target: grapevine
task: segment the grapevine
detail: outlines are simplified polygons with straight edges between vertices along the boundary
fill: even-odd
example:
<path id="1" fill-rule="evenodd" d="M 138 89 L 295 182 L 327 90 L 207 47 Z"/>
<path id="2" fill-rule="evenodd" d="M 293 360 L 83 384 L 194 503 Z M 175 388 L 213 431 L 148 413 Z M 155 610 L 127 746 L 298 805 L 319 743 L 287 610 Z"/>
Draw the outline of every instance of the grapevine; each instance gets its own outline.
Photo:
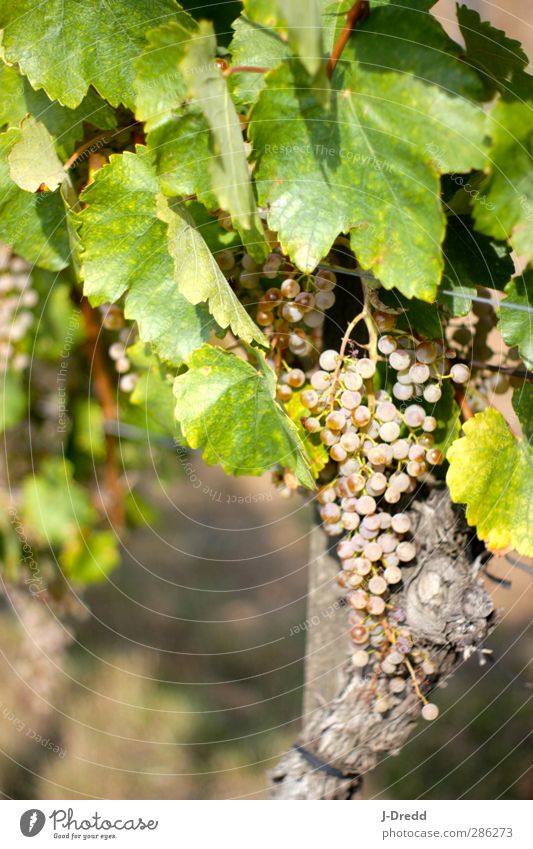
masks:
<path id="1" fill-rule="evenodd" d="M 112 12 L 89 0 L 82 21 L 73 3 L 0 0 L 2 102 L 0 106 L 0 418 L 6 461 L 1 477 L 0 566 L 3 591 L 26 613 L 35 602 L 63 620 L 82 618 L 73 596 L 92 583 L 105 582 L 120 561 L 119 541 L 142 519 L 127 488 L 150 475 L 150 449 L 166 451 L 163 474 L 177 479 L 188 451 L 232 475 L 270 475 L 281 496 L 313 503 L 313 524 L 336 568 L 328 580 L 343 606 L 343 638 L 351 653 L 334 712 L 350 690 L 361 694 L 367 716 L 390 732 L 404 707 L 411 720 L 438 718 L 436 689 L 467 654 L 479 650 L 496 617 L 478 574 L 492 554 L 533 557 L 531 506 L 533 495 L 533 372 L 532 81 L 521 45 L 462 4 L 457 6 L 458 43 L 433 14 L 431 0 L 405 4 L 358 2 L 333 9 L 328 3 L 242 0 L 242 12 L 222 36 L 197 8 L 190 12 L 172 0 L 115 0 Z M 439 600 L 448 618 L 429 636 L 407 607 L 409 587 L 432 567 L 416 517 L 437 495 L 445 506 L 448 538 L 442 541 L 447 575 Z M 304 741 L 330 757 L 329 714 L 314 738 L 304 721 Z M 365 740 L 356 740 L 349 750 L 366 752 Z"/>

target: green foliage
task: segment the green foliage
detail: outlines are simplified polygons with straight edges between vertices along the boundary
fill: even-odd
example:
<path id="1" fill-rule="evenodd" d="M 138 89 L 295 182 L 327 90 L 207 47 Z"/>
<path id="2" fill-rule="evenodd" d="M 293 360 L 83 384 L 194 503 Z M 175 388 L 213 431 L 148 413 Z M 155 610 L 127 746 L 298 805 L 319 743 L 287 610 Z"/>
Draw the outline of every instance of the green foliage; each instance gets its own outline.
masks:
<path id="1" fill-rule="evenodd" d="M 221 207 L 229 212 L 250 253 L 259 260 L 266 258 L 267 254 L 250 178 L 239 119 L 225 81 L 215 63 L 216 51 L 216 39 L 211 25 L 202 21 L 197 34 L 187 44 L 184 58 L 180 65 L 190 94 L 201 109 L 209 126 L 211 136 L 212 152 L 208 164 L 211 174 L 212 186 Z"/>
<path id="2" fill-rule="evenodd" d="M 77 534 L 79 530 L 87 529 L 94 523 L 96 515 L 87 493 L 73 478 L 73 467 L 69 461 L 56 457 L 50 457 L 41 464 L 40 472 L 27 478 L 23 484 L 23 518 L 25 523 L 31 530 L 33 538 L 41 544 L 61 545 Z"/>
<path id="3" fill-rule="evenodd" d="M 516 439 L 509 429 L 502 415 L 494 409 L 489 409 L 464 423 L 463 428 L 465 436 L 453 443 L 447 454 L 450 465 L 447 476 L 447 481 L 453 501 L 466 503 L 466 516 L 469 523 L 476 526 L 477 535 L 493 550 L 505 550 L 512 546 L 521 554 L 531 556 L 533 552 L 533 540 L 531 533 L 533 502 L 533 451 L 527 443 Z"/>
<path id="4" fill-rule="evenodd" d="M 27 407 L 27 395 L 21 375 L 16 372 L 9 371 L 0 376 L 0 433 L 18 424 L 24 418 Z"/>
<path id="5" fill-rule="evenodd" d="M 53 138 L 43 124 L 35 120 L 31 115 L 21 122 L 19 137 L 11 149 L 8 157 L 10 177 L 19 187 L 29 192 L 36 192 L 43 183 L 48 190 L 53 191 L 61 185 L 65 178 L 65 173 L 61 162 L 54 148 Z"/>
<path id="6" fill-rule="evenodd" d="M 514 270 L 514 265 L 507 244 L 496 241 L 475 231 L 470 216 L 454 216 L 448 217 L 446 235 L 443 247 L 445 266 L 442 279 L 441 289 L 453 292 L 452 296 L 439 292 L 439 301 L 445 305 L 452 316 L 463 316 L 468 314 L 472 306 L 471 296 L 476 294 L 476 287 L 483 287 L 501 290 L 509 280 Z"/>
<path id="7" fill-rule="evenodd" d="M 69 259 L 69 245 L 68 236 L 64 221 L 63 203 L 58 192 L 45 192 L 34 194 L 24 191 L 12 181 L 7 158 L 20 137 L 20 130 L 10 129 L 0 135 L 0 241 L 12 246 L 15 251 L 30 262 L 52 270 L 59 270 L 67 266 Z"/>
<path id="8" fill-rule="evenodd" d="M 204 241 L 182 204 L 169 205 L 161 195 L 159 203 L 159 212 L 161 219 L 167 223 L 168 248 L 174 263 L 174 275 L 177 288 L 191 303 L 208 302 L 210 312 L 220 327 L 230 327 L 234 333 L 246 342 L 256 341 L 260 344 L 267 344 L 264 336 L 246 312 L 231 289 Z"/>
<path id="9" fill-rule="evenodd" d="M 133 60 L 141 51 L 145 43 L 145 33 L 153 22 L 175 14 L 179 8 L 173 0 L 138 0 L 133 4 L 126 0 L 115 0 L 112 10 L 105 12 L 99 2 L 92 0 L 84 4 L 82 15 L 77 0 L 48 0 L 45 4 L 28 0 L 16 4 L 9 0 L 0 0 L 0 26 L 4 29 L 3 48 L 6 59 L 19 65 L 21 71 L 36 89 L 44 88 L 49 97 L 72 109 L 79 105 L 91 85 L 114 107 L 121 103 L 129 107 L 133 107 Z"/>
<path id="10" fill-rule="evenodd" d="M 511 280 L 505 288 L 506 297 L 503 303 L 509 302 L 510 305 L 517 305 L 516 309 L 512 306 L 499 308 L 499 325 L 504 341 L 510 346 L 516 345 L 524 362 L 529 368 L 533 368 L 533 268 L 521 275 Z"/>
<path id="11" fill-rule="evenodd" d="M 533 93 L 531 78 L 524 75 L 520 82 L 498 100 L 492 110 L 490 131 L 492 142 L 485 167 L 489 175 L 474 206 L 474 216 L 477 230 L 499 239 L 510 239 L 512 245 L 518 254 L 529 258 L 533 257 L 533 170 L 531 166 L 533 158 Z"/>
<path id="12" fill-rule="evenodd" d="M 503 31 L 497 29 L 487 22 L 482 22 L 479 13 L 465 5 L 457 7 L 457 17 L 461 32 L 465 42 L 467 60 L 475 65 L 483 73 L 487 90 L 487 100 L 498 89 L 505 90 L 508 81 L 517 73 L 525 69 L 530 61 L 518 41 L 508 38 Z"/>
<path id="13" fill-rule="evenodd" d="M 512 401 L 513 407 L 519 420 L 524 440 L 533 443 L 533 385 L 530 383 L 525 383 L 520 387 L 514 390 Z"/>
<path id="14" fill-rule="evenodd" d="M 93 184 L 85 190 L 81 199 L 89 206 L 81 213 L 82 227 L 84 292 L 94 304 L 117 301 L 126 291 L 125 314 L 138 322 L 141 338 L 153 344 L 162 358 L 178 365 L 193 350 L 209 338 L 212 325 L 205 307 L 191 305 L 180 291 L 174 279 L 172 261 L 166 246 L 165 225 L 158 219 L 156 202 L 158 182 L 145 148 L 139 147 L 136 154 L 126 153 L 112 158 L 109 165 L 99 171 Z"/>
<path id="15" fill-rule="evenodd" d="M 300 268 L 310 271 L 328 251 L 340 231 L 349 230 L 352 246 L 364 268 L 370 268 L 387 288 L 395 286 L 406 295 L 433 300 L 443 267 L 440 248 L 445 221 L 439 200 L 438 175 L 448 170 L 465 170 L 482 165 L 486 117 L 478 102 L 482 85 L 474 72 L 459 61 L 458 51 L 434 20 L 426 26 L 417 12 L 381 7 L 372 17 L 372 24 L 363 25 L 346 49 L 333 79 L 334 96 L 329 114 L 325 114 L 305 73 L 296 65 L 285 64 L 272 73 L 252 112 L 251 134 L 257 160 L 256 173 L 261 203 L 270 207 L 269 223 L 279 233 L 282 244 Z M 402 34 L 411 41 L 409 52 L 400 47 Z"/>
<path id="16" fill-rule="evenodd" d="M 103 579 L 118 562 L 115 538 L 102 526 L 107 501 L 93 494 L 94 480 L 120 479 L 120 469 L 113 469 L 113 427 L 120 435 L 120 455 L 126 466 L 141 467 L 148 439 L 200 448 L 208 464 L 218 462 L 227 473 L 258 475 L 275 466 L 310 489 L 329 474 L 329 453 L 316 431 L 308 434 L 301 421 L 309 415 L 296 382 L 292 396 L 275 378 L 288 367 L 316 365 L 317 317 L 329 299 L 313 276 L 318 264 L 362 268 L 366 303 L 396 310 L 393 334 L 444 341 L 448 322 L 469 316 L 476 293 L 487 288 L 505 292 L 498 323 L 503 339 L 532 368 L 533 147 L 533 91 L 523 48 L 462 4 L 456 13 L 466 49 L 453 42 L 431 12 L 432 0 L 373 0 L 367 19 L 358 21 L 329 80 L 325 70 L 351 4 L 348 0 L 245 0 L 236 21 L 229 18 L 237 3 L 182 7 L 173 0 L 118 0 L 112 5 L 71 0 L 0 0 L 2 47 L 0 67 L 0 240 L 17 255 L 0 262 L 6 317 L 2 340 L 1 428 L 46 428 L 64 402 L 51 460 L 36 455 L 33 476 L 25 466 L 14 485 L 28 533 L 37 547 L 50 546 L 66 577 L 82 583 Z M 528 384 L 515 391 L 513 402 L 524 436 L 517 440 L 492 409 L 465 423 L 461 439 L 459 411 L 450 379 L 443 379 L 441 400 L 430 405 L 415 386 L 412 394 L 437 421 L 433 447 L 449 453 L 449 488 L 490 546 L 531 552 L 528 506 L 533 398 Z M 293 323 L 276 293 L 286 276 L 295 277 L 305 297 L 316 299 Z M 468 348 L 469 329 L 453 326 L 460 361 L 473 360 L 485 339 Z M 342 306 L 334 317 L 341 336 L 351 317 Z M 480 338 L 493 326 L 480 310 L 475 332 Z M 380 387 L 392 390 L 394 380 L 380 362 Z M 299 362 L 300 332 L 311 344 Z M 511 251 L 520 256 L 522 273 L 515 277 Z M 474 374 L 476 398 L 487 375 Z M 39 298 L 27 297 L 26 275 Z M 13 259 L 13 281 L 2 275 Z M 239 65 L 263 70 L 233 72 Z M 137 436 L 122 436 L 121 423 Z"/>
<path id="17" fill-rule="evenodd" d="M 257 351 L 258 369 L 231 353 L 207 345 L 192 354 L 187 363 L 188 371 L 175 379 L 174 390 L 176 401 L 176 417 L 190 446 L 194 448 L 203 447 L 203 458 L 209 464 L 220 464 L 227 474 L 258 475 L 271 468 L 273 464 L 279 464 L 292 470 L 303 485 L 313 488 L 314 484 L 309 469 L 305 451 L 295 426 L 274 401 L 275 389 L 275 375 L 265 362 L 263 356 Z"/>

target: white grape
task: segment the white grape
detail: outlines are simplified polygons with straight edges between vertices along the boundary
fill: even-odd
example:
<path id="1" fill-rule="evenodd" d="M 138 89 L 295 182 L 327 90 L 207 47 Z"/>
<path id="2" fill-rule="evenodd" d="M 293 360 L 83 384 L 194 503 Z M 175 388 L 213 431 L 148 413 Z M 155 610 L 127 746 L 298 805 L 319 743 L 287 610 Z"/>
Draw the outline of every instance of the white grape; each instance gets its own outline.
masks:
<path id="1" fill-rule="evenodd" d="M 320 354 L 319 362 L 320 368 L 327 372 L 333 372 L 336 368 L 339 361 L 339 352 L 332 349 L 327 349 Z"/>
<path id="2" fill-rule="evenodd" d="M 410 385 L 404 385 L 398 382 L 393 385 L 392 391 L 394 396 L 399 400 L 404 401 L 408 400 L 412 397 L 413 393 L 413 387 Z"/>
<path id="3" fill-rule="evenodd" d="M 451 367 L 450 372 L 451 377 L 454 382 L 458 384 L 466 384 L 470 377 L 470 369 L 465 365 L 460 363 L 456 363 Z"/>
<path id="4" fill-rule="evenodd" d="M 382 424 L 379 430 L 379 434 L 382 440 L 386 442 L 393 442 L 399 438 L 400 432 L 400 427 L 397 422 L 393 421 L 389 421 Z"/>
<path id="5" fill-rule="evenodd" d="M 404 562 L 408 562 L 414 559 L 416 555 L 416 548 L 413 542 L 403 541 L 397 547 L 396 552 L 398 557 L 400 561 Z"/>
<path id="6" fill-rule="evenodd" d="M 408 515 L 400 512 L 393 515 L 392 520 L 392 526 L 395 532 L 403 534 L 409 532 L 411 528 L 411 523 L 410 519 Z"/>
<path id="7" fill-rule="evenodd" d="M 421 363 L 415 363 L 409 370 L 409 375 L 411 379 L 414 383 L 421 384 L 425 383 L 429 379 L 430 375 L 430 371 L 428 365 Z"/>
<path id="8" fill-rule="evenodd" d="M 376 412 L 376 416 L 379 421 L 384 422 L 393 422 L 397 415 L 397 410 L 393 403 L 386 401 L 381 401 L 377 406 Z"/>
<path id="9" fill-rule="evenodd" d="M 430 384 L 424 388 L 423 395 L 424 399 L 429 403 L 436 403 L 441 399 L 442 392 L 438 384 Z"/>
<path id="10" fill-rule="evenodd" d="M 422 716 L 425 720 L 430 721 L 434 720 L 438 717 L 439 713 L 439 709 L 435 704 L 431 703 L 425 703 L 422 709 Z"/>
<path id="11" fill-rule="evenodd" d="M 372 378 L 375 373 L 376 369 L 375 363 L 371 359 L 367 358 L 362 358 L 356 363 L 356 367 L 357 371 L 361 376 L 364 380 Z"/>
<path id="12" fill-rule="evenodd" d="M 411 364 L 411 357 L 410 353 L 404 350 L 396 350 L 390 354 L 388 360 L 391 367 L 396 371 L 401 371 L 409 368 Z"/>
<path id="13" fill-rule="evenodd" d="M 386 335 L 380 337 L 377 344 L 378 349 L 383 355 L 387 356 L 393 353 L 397 348 L 397 343 L 393 336 Z"/>
<path id="14" fill-rule="evenodd" d="M 426 415 L 424 408 L 419 405 L 414 404 L 407 407 L 404 412 L 404 419 L 407 425 L 411 428 L 417 428 L 422 425 Z"/>

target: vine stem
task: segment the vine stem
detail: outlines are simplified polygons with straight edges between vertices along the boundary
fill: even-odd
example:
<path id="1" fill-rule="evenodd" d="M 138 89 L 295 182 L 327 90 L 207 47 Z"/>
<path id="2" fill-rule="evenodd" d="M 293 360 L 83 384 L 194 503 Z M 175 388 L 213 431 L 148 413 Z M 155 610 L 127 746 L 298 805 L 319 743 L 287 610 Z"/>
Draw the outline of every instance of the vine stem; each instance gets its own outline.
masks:
<path id="1" fill-rule="evenodd" d="M 331 389 L 331 408 L 334 405 L 335 395 L 338 384 L 347 345 L 353 331 L 359 322 L 365 319 L 365 308 L 363 311 L 354 318 L 349 324 L 343 337 L 339 353 L 339 359 L 333 374 Z"/>
<path id="2" fill-rule="evenodd" d="M 369 13 L 369 4 L 368 0 L 357 0 L 346 15 L 346 20 L 342 30 L 334 46 L 330 57 L 327 64 L 326 71 L 328 78 L 331 79 L 337 64 L 357 22 L 365 20 Z"/>
<path id="3" fill-rule="evenodd" d="M 84 152 L 91 148 L 91 146 L 100 141 L 110 141 L 110 134 L 108 130 L 107 132 L 99 134 L 81 144 L 74 152 L 65 163 L 63 167 L 65 172 L 68 172 L 73 165 Z"/>
<path id="4" fill-rule="evenodd" d="M 111 382 L 106 369 L 101 349 L 98 343 L 100 331 L 100 326 L 93 309 L 86 298 L 82 297 L 80 306 L 87 334 L 87 352 L 95 390 L 101 405 L 104 421 L 104 428 L 109 422 L 117 420 L 117 406 Z M 112 501 L 109 511 L 110 517 L 114 525 L 123 526 L 125 517 L 122 502 L 123 495 L 118 466 L 116 438 L 113 434 L 106 432 L 105 484 L 111 495 Z"/>
<path id="5" fill-rule="evenodd" d="M 415 690 L 418 696 L 424 705 L 427 704 L 427 700 L 421 691 L 417 681 L 414 669 L 408 658 L 404 658 L 405 665 L 409 672 L 412 679 Z"/>
<path id="6" fill-rule="evenodd" d="M 261 66 L 245 65 L 239 65 L 226 68 L 223 72 L 223 76 L 225 77 L 235 73 L 242 72 L 248 72 L 265 74 L 271 70 L 271 68 Z"/>
<path id="7" fill-rule="evenodd" d="M 358 343 L 360 347 L 364 347 L 368 352 L 371 359 L 375 362 L 377 361 L 377 342 L 378 336 L 375 324 L 370 311 L 370 304 L 368 292 L 365 288 L 364 295 L 364 303 L 363 310 L 350 322 L 342 339 L 339 355 L 339 359 L 333 375 L 331 389 L 331 407 L 333 407 L 337 388 L 347 346 L 353 331 L 360 321 L 364 321 L 366 326 L 369 338 L 368 344 L 364 345 Z M 372 411 L 375 403 L 374 393 L 373 378 L 365 382 L 367 393 L 369 409 Z"/>
<path id="8" fill-rule="evenodd" d="M 474 414 L 470 406 L 466 397 L 465 391 L 459 386 L 455 386 L 455 397 L 463 418 L 465 421 L 473 418 Z"/>

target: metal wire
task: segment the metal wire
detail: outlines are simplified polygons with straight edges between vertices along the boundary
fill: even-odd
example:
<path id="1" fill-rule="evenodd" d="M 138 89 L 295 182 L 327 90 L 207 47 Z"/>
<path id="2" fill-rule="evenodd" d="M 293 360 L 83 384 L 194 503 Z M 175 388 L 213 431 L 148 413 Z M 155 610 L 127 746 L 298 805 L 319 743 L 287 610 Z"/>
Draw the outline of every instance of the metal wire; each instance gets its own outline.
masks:
<path id="1" fill-rule="evenodd" d="M 496 309 L 501 307 L 533 314 L 533 308 L 525 305 L 512 303 L 506 300 L 498 301 L 477 295 L 463 294 L 449 290 L 441 289 L 441 293 L 453 297 L 462 298 L 480 303 L 484 303 L 489 305 Z M 319 264 L 318 268 L 329 270 L 336 272 L 341 272 L 350 276 L 373 280 L 377 282 L 379 280 L 373 274 L 355 271 L 347 269 L 341 266 L 334 266 Z"/>

